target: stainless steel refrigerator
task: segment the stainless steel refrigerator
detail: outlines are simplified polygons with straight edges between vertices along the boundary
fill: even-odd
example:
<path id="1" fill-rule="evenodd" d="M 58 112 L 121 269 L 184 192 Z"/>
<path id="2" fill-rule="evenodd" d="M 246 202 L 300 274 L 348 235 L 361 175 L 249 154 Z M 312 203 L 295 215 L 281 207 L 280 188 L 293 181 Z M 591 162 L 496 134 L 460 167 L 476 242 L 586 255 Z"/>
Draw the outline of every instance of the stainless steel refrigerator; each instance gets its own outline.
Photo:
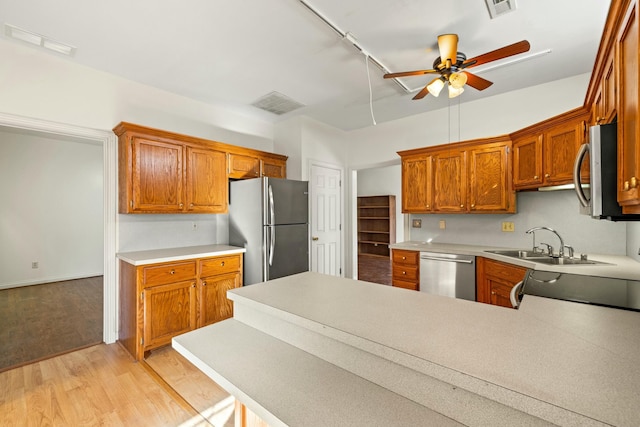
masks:
<path id="1" fill-rule="evenodd" d="M 309 269 L 308 189 L 308 181 L 266 178 L 231 181 L 230 186 L 229 223 L 229 244 L 246 248 L 244 256 L 244 267 L 243 284 L 249 285 L 310 270 Z"/>

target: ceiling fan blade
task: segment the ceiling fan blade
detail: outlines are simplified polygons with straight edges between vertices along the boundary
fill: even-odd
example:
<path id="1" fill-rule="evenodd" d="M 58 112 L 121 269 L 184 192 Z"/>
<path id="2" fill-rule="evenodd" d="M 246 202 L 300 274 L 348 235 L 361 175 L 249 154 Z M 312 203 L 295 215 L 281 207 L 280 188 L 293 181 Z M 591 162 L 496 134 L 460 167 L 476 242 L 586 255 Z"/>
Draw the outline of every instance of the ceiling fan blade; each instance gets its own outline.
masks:
<path id="1" fill-rule="evenodd" d="M 423 98 L 427 95 L 429 94 L 427 87 L 429 85 L 424 85 L 426 86 L 411 99 L 416 100 L 418 100 Z"/>
<path id="2" fill-rule="evenodd" d="M 441 63 L 445 64 L 447 62 L 447 58 L 451 60 L 451 63 L 456 64 L 458 38 L 457 34 L 444 34 L 438 36 L 438 45 L 441 59 Z"/>
<path id="3" fill-rule="evenodd" d="M 388 73 L 383 76 L 385 79 L 392 78 L 406 77 L 409 76 L 422 75 L 432 73 L 438 73 L 438 71 L 433 69 L 428 69 L 430 70 L 420 70 L 403 72 L 393 73 Z"/>
<path id="4" fill-rule="evenodd" d="M 462 72 L 467 75 L 467 80 L 466 84 L 480 91 L 484 90 L 491 86 L 494 83 L 483 78 L 471 73 L 467 71 Z"/>
<path id="5" fill-rule="evenodd" d="M 524 40 L 498 49 L 466 60 L 463 63 L 461 68 L 469 67 L 469 68 L 484 64 L 511 56 L 529 51 L 530 45 L 528 41 Z"/>

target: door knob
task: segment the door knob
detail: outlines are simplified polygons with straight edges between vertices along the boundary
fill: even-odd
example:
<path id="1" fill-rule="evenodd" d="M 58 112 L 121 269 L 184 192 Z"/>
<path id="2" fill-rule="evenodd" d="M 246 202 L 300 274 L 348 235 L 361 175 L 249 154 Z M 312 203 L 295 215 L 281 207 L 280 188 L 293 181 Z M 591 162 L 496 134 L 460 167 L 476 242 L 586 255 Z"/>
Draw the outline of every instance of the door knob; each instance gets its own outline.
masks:
<path id="1" fill-rule="evenodd" d="M 312 238 L 313 241 L 318 241 L 319 239 L 320 238 L 315 236 L 313 237 Z"/>

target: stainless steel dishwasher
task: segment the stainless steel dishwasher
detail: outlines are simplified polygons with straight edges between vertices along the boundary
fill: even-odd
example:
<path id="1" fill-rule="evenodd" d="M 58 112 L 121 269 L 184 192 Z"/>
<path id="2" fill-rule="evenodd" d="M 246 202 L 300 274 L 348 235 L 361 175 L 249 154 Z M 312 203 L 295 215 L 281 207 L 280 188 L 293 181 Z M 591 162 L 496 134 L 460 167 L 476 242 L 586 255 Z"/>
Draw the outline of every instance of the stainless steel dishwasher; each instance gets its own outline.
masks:
<path id="1" fill-rule="evenodd" d="M 464 299 L 474 301 L 476 300 L 476 285 L 475 256 L 426 252 L 421 252 L 420 259 L 420 283 L 419 288 L 421 292 Z"/>

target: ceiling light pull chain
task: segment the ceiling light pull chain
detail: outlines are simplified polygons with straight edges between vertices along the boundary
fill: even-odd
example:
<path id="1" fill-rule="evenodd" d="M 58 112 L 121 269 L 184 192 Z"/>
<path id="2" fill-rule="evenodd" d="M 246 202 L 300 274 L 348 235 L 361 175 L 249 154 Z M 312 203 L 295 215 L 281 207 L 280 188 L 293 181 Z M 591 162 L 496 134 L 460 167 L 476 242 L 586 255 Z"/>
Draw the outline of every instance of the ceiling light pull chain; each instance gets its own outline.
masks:
<path id="1" fill-rule="evenodd" d="M 369 99 L 370 111 L 373 124 L 375 126 L 377 123 L 375 119 L 373 108 L 372 88 L 370 75 L 369 66 L 369 56 L 370 55 L 366 54 L 365 55 L 366 61 L 365 59 L 367 74 L 369 90 Z"/>
<path id="2" fill-rule="evenodd" d="M 461 140 L 461 125 L 460 127 L 461 119 L 461 110 L 460 97 L 458 97 L 458 142 L 462 141 Z"/>

